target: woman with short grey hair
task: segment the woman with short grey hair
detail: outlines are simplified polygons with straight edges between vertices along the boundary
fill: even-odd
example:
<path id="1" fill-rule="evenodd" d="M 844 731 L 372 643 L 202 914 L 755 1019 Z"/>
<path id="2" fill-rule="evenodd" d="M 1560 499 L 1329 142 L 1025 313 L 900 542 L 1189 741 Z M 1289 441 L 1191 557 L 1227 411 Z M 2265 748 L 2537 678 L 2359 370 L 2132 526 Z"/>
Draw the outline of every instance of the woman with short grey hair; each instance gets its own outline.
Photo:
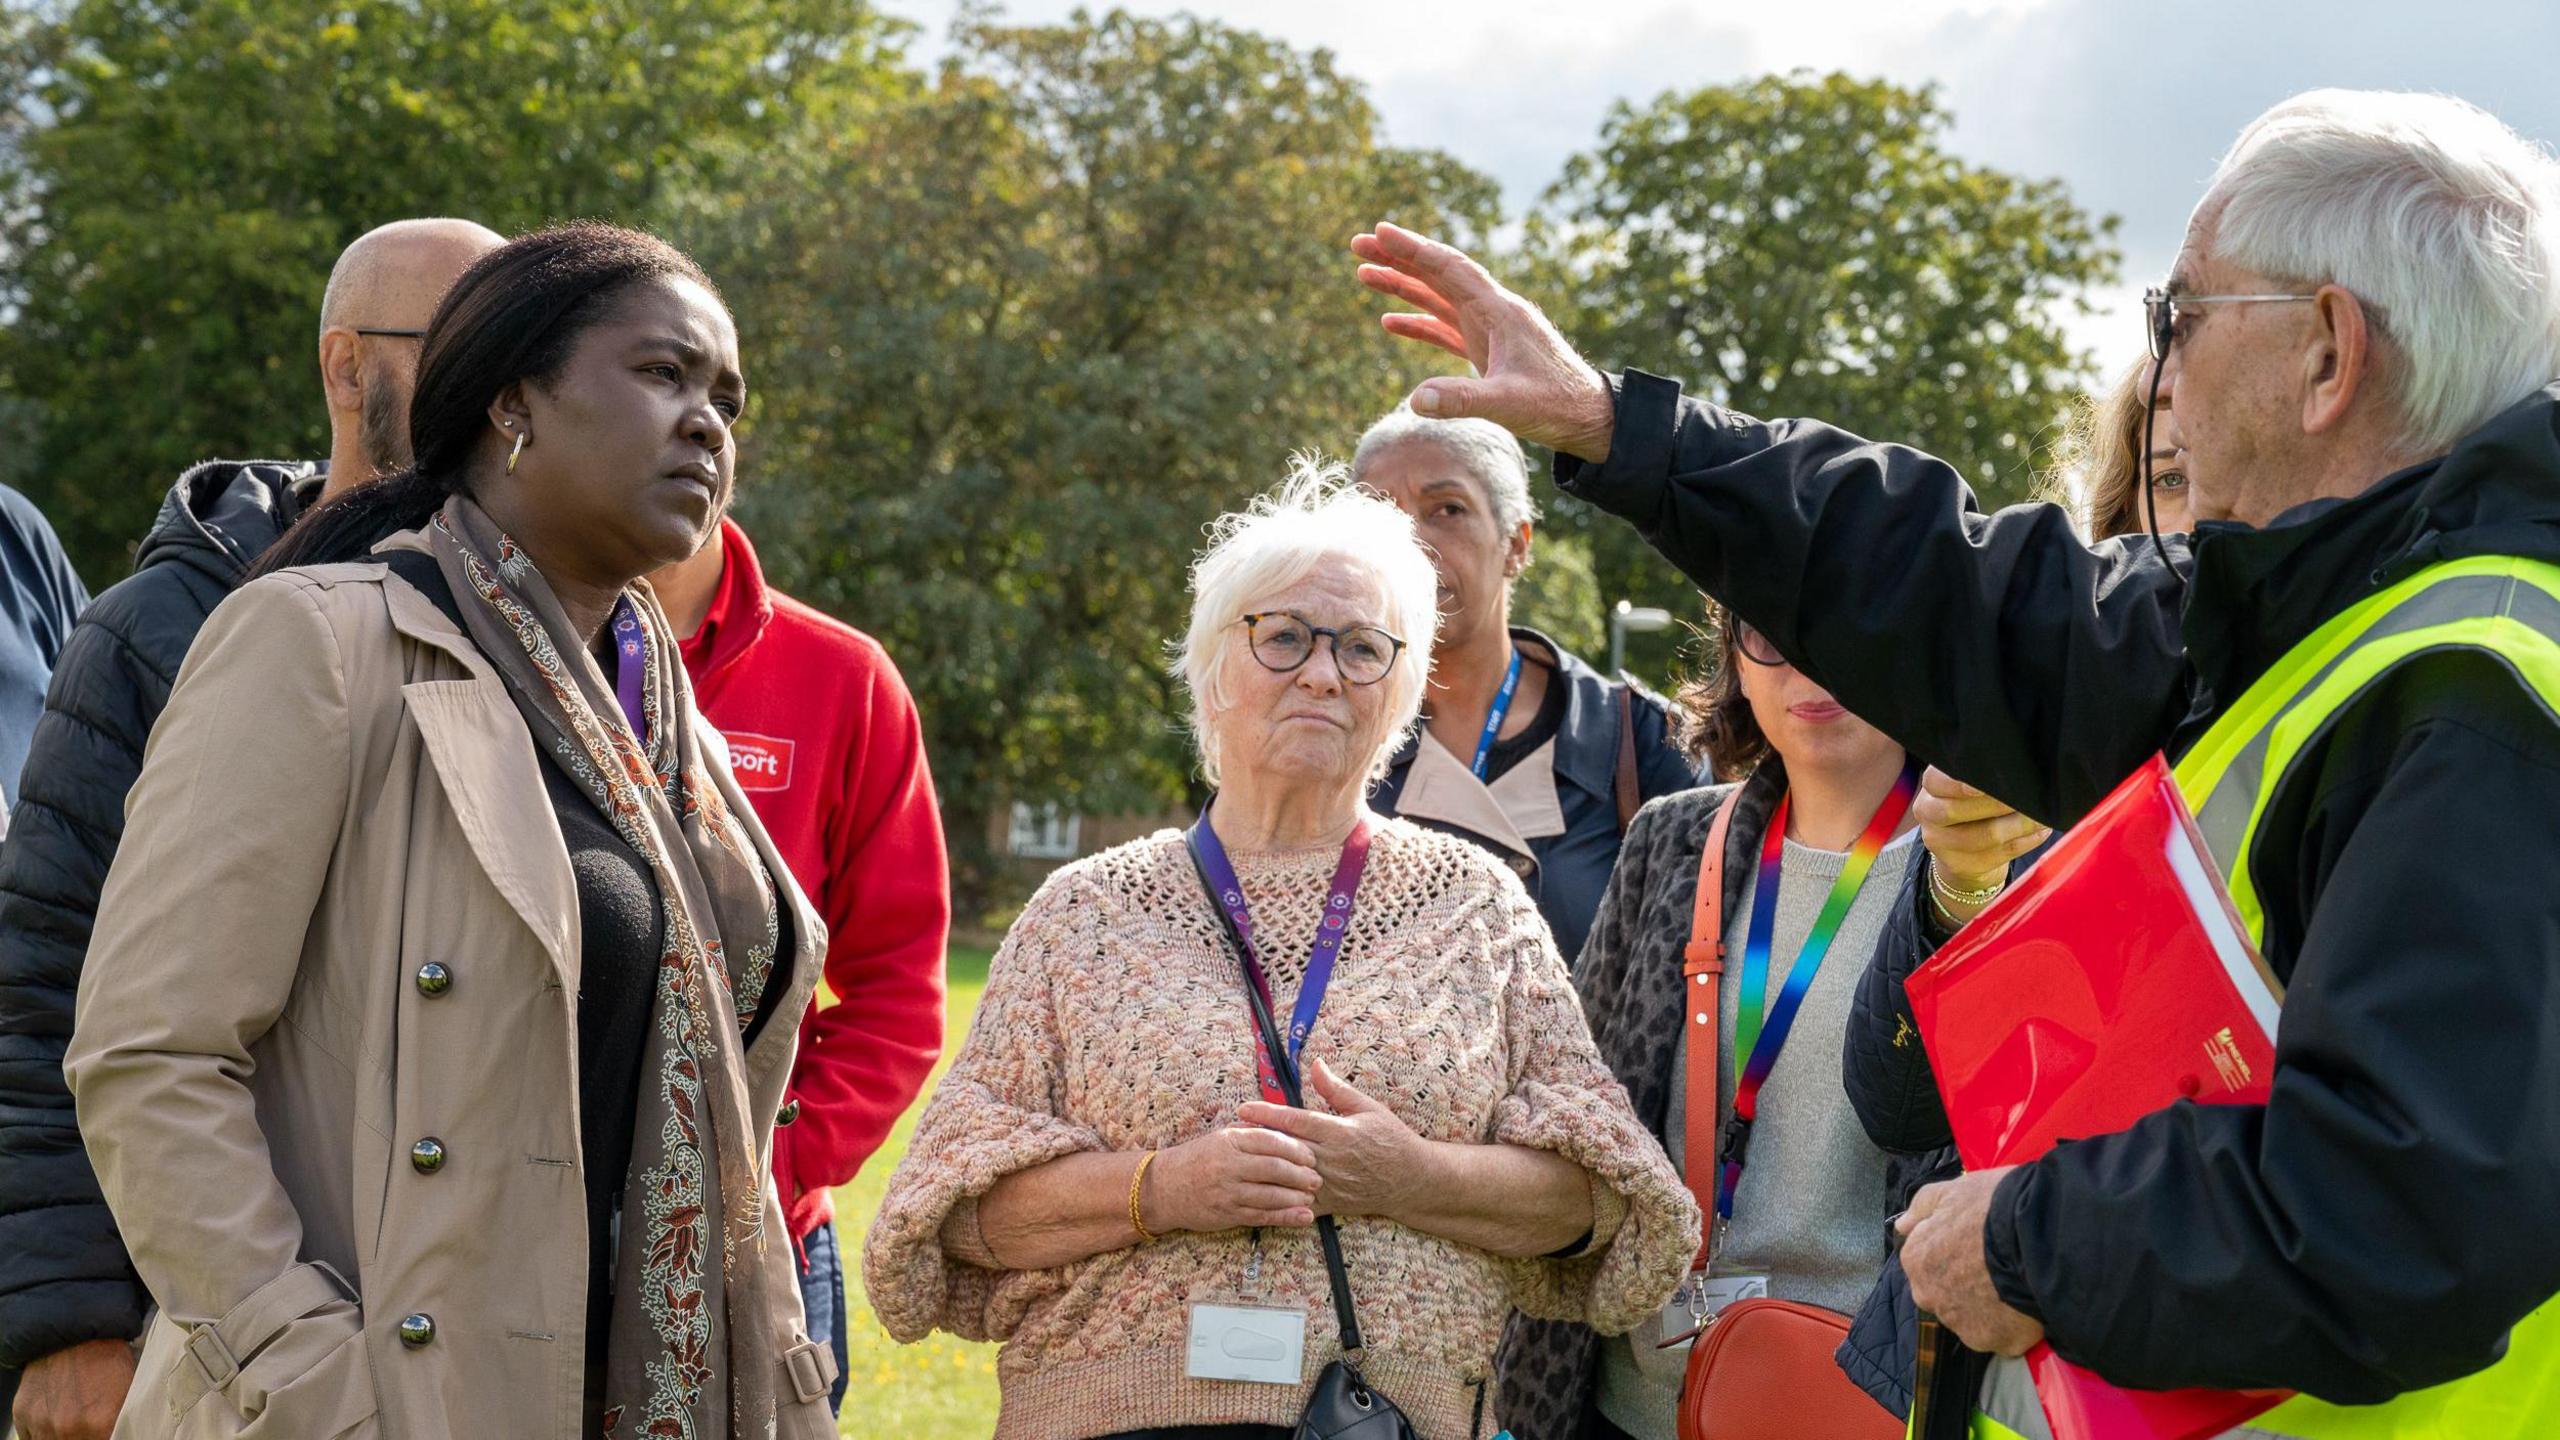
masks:
<path id="1" fill-rule="evenodd" d="M 1417 715 L 1432 648 L 1434 579 L 1408 519 L 1338 472 L 1307 470 L 1272 496 L 1219 522 L 1194 572 L 1192 618 L 1175 652 L 1201 760 L 1217 794 L 1191 833 L 1164 831 L 1060 869 L 1008 932 L 967 1043 L 925 1111 L 864 1251 L 869 1297 L 891 1334 L 1001 1340 L 999 1437 L 1286 1437 L 1340 1358 L 1429 1438 L 1487 1435 L 1493 1349 L 1512 1307 L 1623 1332 L 1667 1297 L 1698 1243 L 1698 1211 L 1597 1055 L 1548 931 L 1513 875 L 1469 844 L 1373 813 L 1362 797 Z M 1356 1301 L 1356 1346 L 1339 1323 L 1326 1227 Z"/>
<path id="2" fill-rule="evenodd" d="M 1632 815 L 1644 801 L 1697 785 L 1699 774 L 1674 741 L 1664 701 L 1628 677 L 1607 678 L 1545 634 L 1512 623 L 1513 584 L 1530 563 L 1536 518 L 1526 459 L 1515 436 L 1487 420 L 1433 420 L 1400 406 L 1364 432 L 1351 463 L 1355 478 L 1393 500 L 1412 519 L 1436 569 L 1440 631 L 1420 728 L 1394 756 L 1372 801 L 1379 810 L 1469 839 L 1512 867 L 1532 894 L 1569 962 L 1579 955 Z"/>

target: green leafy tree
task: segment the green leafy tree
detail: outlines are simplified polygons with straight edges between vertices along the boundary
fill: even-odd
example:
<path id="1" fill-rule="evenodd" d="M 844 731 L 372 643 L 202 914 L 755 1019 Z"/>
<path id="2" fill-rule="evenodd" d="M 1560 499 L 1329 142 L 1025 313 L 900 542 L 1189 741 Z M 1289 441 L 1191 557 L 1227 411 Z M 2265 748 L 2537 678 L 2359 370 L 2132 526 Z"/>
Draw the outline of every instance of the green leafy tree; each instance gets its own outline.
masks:
<path id="1" fill-rule="evenodd" d="M 1951 117 L 1931 90 L 1798 72 L 1613 107 L 1595 149 L 1574 157 L 1528 227 L 1527 291 L 1547 301 L 1566 331 L 1604 367 L 1633 366 L 1680 378 L 1691 392 L 1756 416 L 1816 416 L 1872 437 L 1915 444 L 1954 463 L 1993 505 L 2027 498 L 2070 398 L 2089 382 L 2093 367 L 2065 341 L 2061 317 L 2116 274 L 2115 221 L 2079 210 L 2059 181 L 2026 179 L 1962 162 L 1945 147 Z M 1696 595 L 1625 526 L 1567 499 L 1550 523 L 1589 534 L 1604 592 L 1695 616 Z M 1647 673 L 1662 673 L 1678 640 L 1668 634 L 1630 643 Z"/>
<path id="2" fill-rule="evenodd" d="M 1195 775 L 1165 648 L 1186 618 L 1186 571 L 1208 521 L 1282 479 L 1298 449 L 1339 453 L 1412 382 L 1412 357 L 1382 339 L 1344 255 L 1347 236 L 1389 210 L 1481 234 L 1495 215 L 1492 183 L 1440 156 L 1383 146 L 1370 105 L 1326 56 L 1204 21 L 1113 14 L 1031 28 L 963 18 L 953 56 L 933 84 L 855 125 L 812 130 L 768 158 L 768 183 L 697 215 L 687 231 L 737 301 L 756 398 L 741 504 L 783 583 L 884 638 L 919 696 L 965 906 L 987 896 L 990 818 L 1005 801 L 1060 804 L 1094 813 L 1142 811 L 1184 800 Z"/>
<path id="3" fill-rule="evenodd" d="M 1590 543 L 1585 535 L 1547 530 L 1542 523 L 1535 536 L 1531 563 L 1514 584 L 1512 607 L 1514 623 L 1537 629 L 1595 666 L 1605 666 L 1607 654 L 1607 606 L 1594 573 Z"/>
<path id="4" fill-rule="evenodd" d="M 176 471 L 205 455 L 316 456 L 326 448 L 314 353 L 320 293 L 338 250 L 371 225 L 415 215 L 467 215 L 506 233 L 580 215 L 650 224 L 686 189 L 735 184 L 770 135 L 858 104 L 895 58 L 869 9 L 821 0 L 84 0 L 59 6 L 0 0 L 0 104 L 0 414 L 9 476 L 43 504 L 93 582 L 115 579 Z"/>

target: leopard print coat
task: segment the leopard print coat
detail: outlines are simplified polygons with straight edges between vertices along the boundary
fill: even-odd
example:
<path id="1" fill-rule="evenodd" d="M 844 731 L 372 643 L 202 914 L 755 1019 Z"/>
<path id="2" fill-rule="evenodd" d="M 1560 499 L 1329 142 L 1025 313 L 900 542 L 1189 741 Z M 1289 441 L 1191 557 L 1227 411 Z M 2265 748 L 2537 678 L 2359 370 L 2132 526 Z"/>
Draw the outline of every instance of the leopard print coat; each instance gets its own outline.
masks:
<path id="1" fill-rule="evenodd" d="M 1646 805 L 1633 820 L 1573 978 L 1602 1060 L 1628 1090 L 1638 1119 L 1659 1142 L 1663 1136 L 1683 1012 L 1681 960 L 1692 925 L 1700 858 L 1715 811 L 1735 786 L 1722 784 L 1663 797 Z M 1497 1419 L 1520 1440 L 1582 1440 L 1598 1372 L 1600 1334 L 1585 1326 L 1513 1315 L 1497 1357 Z M 1759 841 L 1785 785 L 1782 769 L 1773 758 L 1746 780 L 1727 837 L 1724 883 L 1726 913 L 1737 912 L 1751 878 Z"/>

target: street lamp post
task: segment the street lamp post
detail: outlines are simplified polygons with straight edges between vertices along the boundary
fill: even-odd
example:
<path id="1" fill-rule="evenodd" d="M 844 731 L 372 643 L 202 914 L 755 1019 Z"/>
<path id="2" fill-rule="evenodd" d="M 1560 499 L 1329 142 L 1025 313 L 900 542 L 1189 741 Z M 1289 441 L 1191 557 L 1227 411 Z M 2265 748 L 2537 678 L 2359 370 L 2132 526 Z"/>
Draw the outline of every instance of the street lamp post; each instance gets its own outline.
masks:
<path id="1" fill-rule="evenodd" d="M 1673 618 L 1667 610 L 1653 607 L 1636 607 L 1627 599 L 1618 600 L 1610 613 L 1610 669 L 1613 676 L 1624 674 L 1624 637 L 1627 632 L 1651 633 L 1669 628 Z"/>

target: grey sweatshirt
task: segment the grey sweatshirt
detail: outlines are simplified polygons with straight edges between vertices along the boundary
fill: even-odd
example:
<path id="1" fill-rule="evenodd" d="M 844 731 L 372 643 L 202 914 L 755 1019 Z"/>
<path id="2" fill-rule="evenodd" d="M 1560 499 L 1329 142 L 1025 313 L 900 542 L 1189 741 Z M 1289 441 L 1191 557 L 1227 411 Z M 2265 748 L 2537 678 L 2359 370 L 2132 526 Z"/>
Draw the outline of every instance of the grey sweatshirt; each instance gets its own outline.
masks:
<path id="1" fill-rule="evenodd" d="M 1842 1088 L 1842 1051 L 1856 981 L 1875 947 L 1918 849 L 1913 831 L 1887 846 L 1864 883 L 1820 968 L 1760 1096 L 1746 1165 L 1715 1269 L 1765 1271 L 1772 1295 L 1850 1313 L 1863 1300 L 1886 1260 L 1886 1155 L 1867 1139 Z M 1601 1346 L 1600 1413 L 1637 1440 L 1676 1440 L 1674 1411 L 1689 1348 L 1656 1349 L 1662 1334 L 1657 1320 Z M 1848 856 L 1785 842 L 1763 1009 L 1771 1008 Z M 1719 1121 L 1731 1113 L 1742 964 L 1757 892 L 1746 886 L 1744 903 L 1725 917 L 1728 964 L 1720 994 Z M 1686 1025 L 1668 1093 L 1667 1149 L 1684 1176 Z"/>

